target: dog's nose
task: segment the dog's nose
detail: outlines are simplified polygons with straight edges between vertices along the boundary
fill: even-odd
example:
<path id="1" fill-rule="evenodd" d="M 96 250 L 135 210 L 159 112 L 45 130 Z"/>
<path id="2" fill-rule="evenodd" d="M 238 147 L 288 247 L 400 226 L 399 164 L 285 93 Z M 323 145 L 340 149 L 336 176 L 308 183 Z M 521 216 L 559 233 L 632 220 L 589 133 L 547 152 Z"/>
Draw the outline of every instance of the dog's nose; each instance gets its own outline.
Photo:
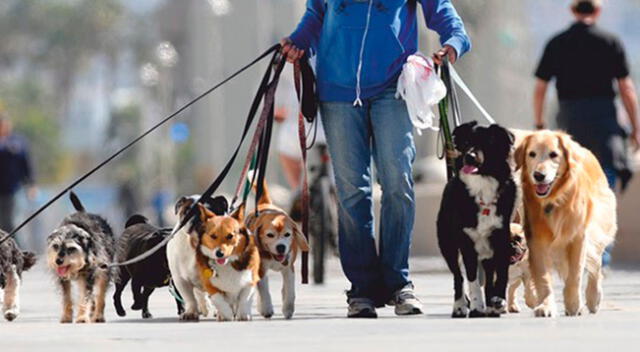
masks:
<path id="1" fill-rule="evenodd" d="M 224 253 L 219 250 L 216 251 L 216 255 L 219 259 L 220 258 L 224 257 Z"/>
<path id="2" fill-rule="evenodd" d="M 536 171 L 535 173 L 534 171 L 534 178 L 537 182 L 541 182 L 545 180 L 546 177 L 547 176 L 541 173 Z"/>
<path id="3" fill-rule="evenodd" d="M 472 165 L 476 163 L 477 161 L 477 156 L 475 152 L 470 152 L 466 154 L 465 153 L 465 158 L 464 160 L 466 164 Z"/>
<path id="4" fill-rule="evenodd" d="M 280 244 L 276 246 L 276 249 L 279 254 L 283 254 L 285 252 L 286 248 L 286 246 L 282 244 Z"/>
<path id="5" fill-rule="evenodd" d="M 62 265 L 64 262 L 65 261 L 61 258 L 57 258 L 55 262 L 58 265 Z"/>

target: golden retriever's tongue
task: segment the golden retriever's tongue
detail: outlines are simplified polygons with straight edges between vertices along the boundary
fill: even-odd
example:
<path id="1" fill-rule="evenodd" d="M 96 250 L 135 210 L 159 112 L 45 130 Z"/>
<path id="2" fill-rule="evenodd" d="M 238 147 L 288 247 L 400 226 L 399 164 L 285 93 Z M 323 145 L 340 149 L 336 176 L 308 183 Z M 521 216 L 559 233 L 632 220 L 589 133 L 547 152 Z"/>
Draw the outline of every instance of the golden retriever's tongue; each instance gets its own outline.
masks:
<path id="1" fill-rule="evenodd" d="M 66 275 L 69 269 L 69 266 L 60 266 L 56 268 L 56 273 L 57 271 L 58 276 L 62 277 Z"/>
<path id="2" fill-rule="evenodd" d="M 473 174 L 477 172 L 478 170 L 478 168 L 474 166 L 470 165 L 464 165 L 461 170 L 463 173 L 468 174 Z"/>
<path id="3" fill-rule="evenodd" d="M 546 194 L 548 191 L 550 187 L 550 185 L 546 184 L 537 184 L 536 187 L 536 192 L 539 194 Z"/>

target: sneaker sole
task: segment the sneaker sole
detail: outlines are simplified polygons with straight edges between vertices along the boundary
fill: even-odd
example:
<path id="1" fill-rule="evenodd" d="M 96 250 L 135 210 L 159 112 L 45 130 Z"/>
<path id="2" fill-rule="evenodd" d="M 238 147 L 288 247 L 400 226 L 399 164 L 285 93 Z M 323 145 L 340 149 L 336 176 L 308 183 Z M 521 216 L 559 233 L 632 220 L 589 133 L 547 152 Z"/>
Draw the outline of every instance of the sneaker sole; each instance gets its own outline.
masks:
<path id="1" fill-rule="evenodd" d="M 413 315 L 418 315 L 423 314 L 422 310 L 419 308 L 415 307 L 411 309 L 406 311 L 400 311 L 396 310 L 395 313 L 395 314 L 400 316 Z"/>
<path id="2" fill-rule="evenodd" d="M 370 311 L 361 311 L 361 312 L 353 314 L 348 314 L 347 318 L 377 318 L 377 314 L 374 310 L 374 312 Z"/>

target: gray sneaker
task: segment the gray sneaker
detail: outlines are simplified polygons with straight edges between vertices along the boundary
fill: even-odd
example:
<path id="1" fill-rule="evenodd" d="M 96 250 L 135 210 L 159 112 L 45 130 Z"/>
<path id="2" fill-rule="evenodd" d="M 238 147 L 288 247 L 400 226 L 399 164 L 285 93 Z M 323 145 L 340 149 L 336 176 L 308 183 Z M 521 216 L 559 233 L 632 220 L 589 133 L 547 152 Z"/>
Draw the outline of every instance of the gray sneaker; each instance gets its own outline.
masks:
<path id="1" fill-rule="evenodd" d="M 373 300 L 366 298 L 353 297 L 348 299 L 348 318 L 377 318 L 377 314 L 375 309 L 375 305 Z"/>
<path id="2" fill-rule="evenodd" d="M 395 306 L 395 315 L 411 315 L 422 314 L 422 304 L 419 299 L 415 296 L 413 284 L 410 283 L 405 286 L 393 294 L 391 302 L 388 304 Z"/>

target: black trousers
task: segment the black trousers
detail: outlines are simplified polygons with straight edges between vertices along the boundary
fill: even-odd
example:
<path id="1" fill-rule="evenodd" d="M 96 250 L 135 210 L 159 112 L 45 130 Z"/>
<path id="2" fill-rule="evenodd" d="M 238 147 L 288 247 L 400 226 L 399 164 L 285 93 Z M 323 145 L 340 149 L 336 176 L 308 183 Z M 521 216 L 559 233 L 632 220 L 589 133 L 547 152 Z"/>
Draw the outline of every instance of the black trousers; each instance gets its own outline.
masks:
<path id="1" fill-rule="evenodd" d="M 8 195 L 0 195 L 0 229 L 1 229 L 7 232 L 13 230 L 14 225 L 13 221 L 14 217 L 15 203 L 15 196 L 12 194 Z"/>

